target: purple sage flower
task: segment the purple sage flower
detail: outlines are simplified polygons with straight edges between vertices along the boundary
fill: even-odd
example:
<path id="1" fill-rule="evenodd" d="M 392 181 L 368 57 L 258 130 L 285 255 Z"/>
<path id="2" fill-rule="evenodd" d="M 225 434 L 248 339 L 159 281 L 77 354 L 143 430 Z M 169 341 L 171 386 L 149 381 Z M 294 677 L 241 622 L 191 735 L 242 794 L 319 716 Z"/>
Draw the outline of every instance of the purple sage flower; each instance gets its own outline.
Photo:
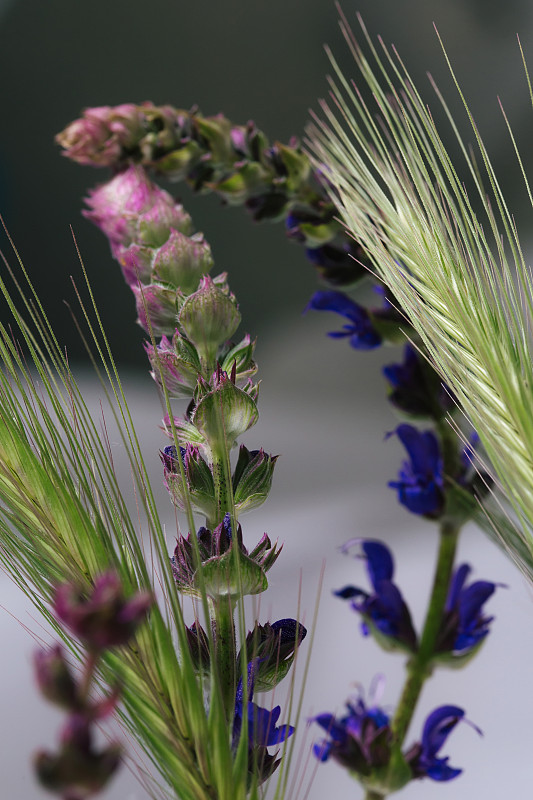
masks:
<path id="1" fill-rule="evenodd" d="M 319 761 L 324 762 L 331 758 L 349 770 L 363 776 L 367 776 L 376 768 L 382 767 L 388 764 L 391 752 L 392 734 L 389 724 L 390 720 L 389 715 L 374 703 L 375 693 L 371 692 L 371 706 L 366 704 L 361 695 L 346 704 L 347 712 L 343 717 L 337 718 L 331 713 L 320 714 L 312 719 L 327 733 L 328 737 L 314 745 L 313 750 L 315 756 Z M 383 685 L 383 678 L 378 679 L 378 689 Z"/>
<path id="2" fill-rule="evenodd" d="M 413 513 L 433 518 L 437 518 L 444 508 L 445 498 L 443 488 L 443 466 L 439 443 L 437 438 L 431 430 L 422 432 L 409 424 L 401 424 L 395 432 L 408 453 L 409 461 L 404 461 L 397 480 L 388 483 L 389 487 L 397 490 L 399 502 Z"/>
<path id="3" fill-rule="evenodd" d="M 351 601 L 351 607 L 362 616 L 361 630 L 365 636 L 372 632 L 380 643 L 389 650 L 398 646 L 411 652 L 416 651 L 417 639 L 410 613 L 400 591 L 393 582 L 394 564 L 391 552 L 383 542 L 368 540 L 355 540 L 361 547 L 363 555 L 357 557 L 365 559 L 368 573 L 373 590 L 371 594 L 358 587 L 347 586 L 333 593 L 337 596 Z M 345 545 L 345 553 L 354 540 Z"/>
<path id="4" fill-rule="evenodd" d="M 451 652 L 459 654 L 463 654 L 477 647 L 485 638 L 489 632 L 493 617 L 488 617 L 483 614 L 483 606 L 492 595 L 497 587 L 504 585 L 486 581 L 476 581 L 466 586 L 467 579 L 471 571 L 470 565 L 462 564 L 455 572 L 451 581 L 445 608 L 441 631 L 436 648 L 438 652 Z"/>
<path id="5" fill-rule="evenodd" d="M 335 331 L 328 334 L 331 338 L 342 338 L 349 337 L 350 345 L 356 349 L 366 350 L 373 349 L 381 345 L 382 341 L 381 337 L 374 327 L 367 311 L 344 294 L 339 291 L 317 291 L 312 297 L 306 309 L 334 311 L 349 320 L 349 324 L 344 325 L 342 331 Z"/>
<path id="6" fill-rule="evenodd" d="M 138 592 L 126 600 L 120 578 L 115 572 L 109 571 L 95 579 L 92 591 L 88 596 L 81 593 L 76 585 L 69 583 L 61 584 L 55 591 L 53 610 L 57 620 L 67 627 L 91 650 L 96 651 L 125 644 L 145 618 L 154 598 L 147 592 Z"/>
<path id="7" fill-rule="evenodd" d="M 250 747 L 267 747 L 280 744 L 293 734 L 295 729 L 290 725 L 276 726 L 281 713 L 281 707 L 277 706 L 271 709 L 262 708 L 252 702 L 255 685 L 255 674 L 258 667 L 259 659 L 255 659 L 247 666 L 248 678 L 248 695 L 247 710 L 245 711 L 244 693 L 242 675 L 239 680 L 236 693 L 235 712 L 233 726 L 233 738 L 234 746 L 237 746 L 240 736 L 244 714 L 246 713 L 248 720 L 248 738 Z"/>
<path id="8" fill-rule="evenodd" d="M 444 744 L 447 738 L 460 720 L 466 722 L 481 735 L 481 731 L 466 719 L 464 709 L 451 705 L 444 705 L 434 710 L 427 718 L 423 730 L 421 742 L 413 746 L 405 756 L 413 772 L 415 778 L 427 777 L 440 782 L 452 780 L 462 773 L 462 769 L 453 767 L 448 764 L 449 757 L 438 757 L 438 753 Z"/>

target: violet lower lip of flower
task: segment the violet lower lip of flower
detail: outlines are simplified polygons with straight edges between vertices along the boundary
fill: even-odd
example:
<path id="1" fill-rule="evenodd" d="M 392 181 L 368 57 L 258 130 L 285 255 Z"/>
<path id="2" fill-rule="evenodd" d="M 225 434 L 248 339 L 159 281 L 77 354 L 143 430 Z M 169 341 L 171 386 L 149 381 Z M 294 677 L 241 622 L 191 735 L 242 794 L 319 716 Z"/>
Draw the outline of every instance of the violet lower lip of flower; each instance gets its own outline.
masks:
<path id="1" fill-rule="evenodd" d="M 333 311 L 348 319 L 349 323 L 343 326 L 344 330 L 331 332 L 327 334 L 333 338 L 344 338 L 349 337 L 350 344 L 353 348 L 365 350 L 373 349 L 381 345 L 382 341 L 381 337 L 374 328 L 366 310 L 341 292 L 331 291 L 319 291 L 313 295 L 306 309 Z"/>
<path id="2" fill-rule="evenodd" d="M 347 586 L 333 594 L 337 596 L 351 601 L 351 607 L 363 617 L 361 628 L 364 636 L 372 632 L 383 646 L 391 648 L 397 645 L 412 652 L 416 651 L 417 639 L 409 609 L 405 602 L 399 589 L 393 582 L 394 565 L 391 553 L 387 546 L 381 542 L 370 540 L 361 540 L 360 545 L 374 593 L 369 593 L 357 587 Z"/>
<path id="3" fill-rule="evenodd" d="M 443 466 L 439 443 L 437 438 L 431 430 L 420 431 L 412 425 L 402 424 L 394 431 L 407 451 L 410 460 L 404 462 L 398 476 L 398 480 L 389 482 L 387 486 L 397 490 L 399 502 L 413 513 L 434 518 L 439 516 L 444 507 L 445 499 L 443 488 Z"/>
<path id="4" fill-rule="evenodd" d="M 406 759 L 410 765 L 415 778 L 429 777 L 433 780 L 440 782 L 452 780 L 462 773 L 462 769 L 453 767 L 448 764 L 449 757 L 438 757 L 438 753 L 459 721 L 465 721 L 481 735 L 481 731 L 466 719 L 464 710 L 456 706 L 450 705 L 444 705 L 434 710 L 427 718 L 423 730 L 421 742 L 413 746 L 406 755 Z"/>

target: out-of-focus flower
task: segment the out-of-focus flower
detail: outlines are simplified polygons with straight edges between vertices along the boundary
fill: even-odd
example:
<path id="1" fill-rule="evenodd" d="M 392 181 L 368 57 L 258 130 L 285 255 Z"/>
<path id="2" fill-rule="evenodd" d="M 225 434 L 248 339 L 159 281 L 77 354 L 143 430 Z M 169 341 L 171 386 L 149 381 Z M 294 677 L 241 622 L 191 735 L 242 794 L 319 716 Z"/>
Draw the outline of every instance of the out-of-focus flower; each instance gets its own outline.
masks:
<path id="1" fill-rule="evenodd" d="M 133 243 L 150 247 L 160 247 L 169 237 L 172 229 L 188 234 L 192 233 L 192 222 L 190 217 L 168 192 L 164 191 L 150 180 L 141 166 L 131 166 L 106 183 L 91 191 L 86 201 L 90 210 L 84 212 L 85 216 L 97 225 L 108 236 L 114 256 L 120 253 L 119 247 L 127 247 Z"/>
<path id="2" fill-rule="evenodd" d="M 342 338 L 349 337 L 350 344 L 353 348 L 365 350 L 373 349 L 381 345 L 382 339 L 374 327 L 367 311 L 344 294 L 336 291 L 319 291 L 313 295 L 306 309 L 334 311 L 349 320 L 349 324 L 344 325 L 342 331 L 335 331 L 327 334 L 333 338 Z"/>
<path id="3" fill-rule="evenodd" d="M 412 345 L 407 344 L 404 349 L 404 359 L 402 363 L 385 366 L 383 372 L 391 387 L 389 401 L 399 410 L 416 417 L 428 417 L 439 420 L 456 406 L 450 391 L 443 385 L 439 376 L 418 351 Z"/>
<path id="4" fill-rule="evenodd" d="M 393 582 L 394 564 L 391 552 L 385 544 L 370 540 L 353 540 L 344 547 L 346 553 L 352 543 L 359 543 L 364 556 L 357 556 L 365 559 L 369 577 L 374 591 L 371 595 L 359 587 L 347 586 L 335 592 L 335 596 L 351 600 L 351 607 L 361 615 L 363 619 L 361 626 L 364 635 L 371 633 L 385 649 L 394 649 L 398 648 L 412 652 L 416 651 L 417 637 L 412 622 L 410 612 L 398 588 Z"/>
<path id="5" fill-rule="evenodd" d="M 100 792 L 115 772 L 120 764 L 122 749 L 118 743 L 112 743 L 101 749 L 97 749 L 94 742 L 91 724 L 82 714 L 71 714 L 62 732 L 60 751 L 56 754 L 42 751 L 37 754 L 35 760 L 35 767 L 39 781 L 47 789 L 54 792 L 61 792 L 63 797 L 82 800 Z"/>
<path id="6" fill-rule="evenodd" d="M 87 597 L 74 584 L 66 583 L 59 586 L 55 592 L 53 606 L 54 616 L 63 624 L 91 650 L 96 651 L 125 644 L 145 618 L 154 599 L 148 592 L 138 592 L 129 598 L 125 597 L 120 577 L 114 572 L 107 572 L 95 579 L 93 588 Z"/>
<path id="7" fill-rule="evenodd" d="M 397 480 L 389 482 L 389 487 L 397 490 L 400 503 L 413 513 L 433 518 L 438 517 L 444 507 L 445 499 L 443 488 L 443 464 L 438 440 L 434 433 L 430 430 L 423 432 L 408 424 L 402 424 L 394 431 L 407 451 L 410 461 L 404 461 Z"/>
<path id="8" fill-rule="evenodd" d="M 137 312 L 137 322 L 146 332 L 155 336 L 171 335 L 175 332 L 177 322 L 176 291 L 157 284 L 152 284 L 145 286 L 139 284 L 131 286 L 135 299 Z"/>
<path id="9" fill-rule="evenodd" d="M 445 608 L 443 621 L 436 647 L 437 652 L 451 652 L 461 655 L 478 648 L 489 632 L 493 617 L 488 617 L 483 614 L 483 606 L 492 595 L 497 587 L 503 585 L 487 581 L 476 581 L 466 586 L 467 579 L 471 571 L 470 565 L 464 563 L 455 572 L 451 581 Z"/>
<path id="10" fill-rule="evenodd" d="M 444 705 L 434 710 L 428 717 L 424 726 L 421 742 L 413 746 L 405 755 L 406 760 L 409 764 L 415 778 L 429 777 L 433 780 L 441 782 L 451 780 L 461 774 L 462 769 L 451 767 L 448 763 L 450 757 L 438 757 L 438 753 L 444 744 L 447 738 L 459 721 L 466 721 L 481 735 L 480 730 L 466 719 L 464 709 L 451 705 Z"/>

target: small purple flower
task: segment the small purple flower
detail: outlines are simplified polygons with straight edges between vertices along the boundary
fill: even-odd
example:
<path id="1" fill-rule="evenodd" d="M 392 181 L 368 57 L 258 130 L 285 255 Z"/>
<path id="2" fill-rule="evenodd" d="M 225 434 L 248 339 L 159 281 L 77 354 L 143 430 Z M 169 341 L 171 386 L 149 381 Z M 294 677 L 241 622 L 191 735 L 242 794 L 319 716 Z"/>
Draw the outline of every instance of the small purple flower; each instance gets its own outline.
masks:
<path id="1" fill-rule="evenodd" d="M 361 628 L 364 635 L 374 632 L 379 642 L 388 648 L 398 644 L 412 652 L 416 649 L 417 637 L 412 622 L 410 612 L 397 586 L 393 583 L 394 565 L 390 550 L 381 542 L 363 539 L 360 543 L 363 554 L 362 558 L 366 559 L 367 571 L 374 591 L 371 595 L 358 587 L 348 586 L 334 593 L 338 597 L 351 600 L 351 607 L 363 617 Z"/>
<path id="2" fill-rule="evenodd" d="M 444 705 L 434 710 L 428 717 L 424 726 L 421 742 L 413 746 L 404 756 L 411 767 L 415 778 L 429 777 L 433 780 L 441 782 L 451 780 L 455 778 L 462 773 L 462 769 L 452 767 L 448 765 L 449 757 L 438 757 L 437 754 L 444 744 L 447 738 L 459 721 L 468 722 L 481 736 L 481 731 L 466 719 L 464 709 L 451 705 Z"/>
<path id="3" fill-rule="evenodd" d="M 92 591 L 88 597 L 83 595 L 75 585 L 68 583 L 60 585 L 55 592 L 53 608 L 54 614 L 58 620 L 72 631 L 89 649 L 96 651 L 125 644 L 145 618 L 154 599 L 148 592 L 138 592 L 126 600 L 120 578 L 115 572 L 110 571 L 101 575 L 95 579 Z"/>
<path id="4" fill-rule="evenodd" d="M 244 716 L 246 714 L 248 727 L 248 741 L 251 762 L 257 765 L 255 771 L 260 783 L 267 779 L 274 771 L 281 762 L 269 754 L 265 748 L 281 744 L 294 733 L 295 727 L 288 725 L 276 726 L 282 710 L 279 705 L 271 709 L 262 708 L 252 701 L 255 682 L 255 674 L 257 670 L 259 659 L 255 659 L 247 666 L 247 682 L 248 686 L 247 709 L 245 706 L 242 675 L 237 687 L 233 725 L 233 748 L 237 748 L 240 738 Z"/>
<path id="5" fill-rule="evenodd" d="M 404 359 L 402 363 L 388 365 L 383 368 L 384 375 L 391 387 L 389 399 L 392 404 L 401 411 L 414 416 L 427 417 L 439 419 L 448 411 L 454 408 L 455 404 L 451 393 L 442 383 L 441 379 L 432 367 L 428 365 L 423 356 L 412 345 L 406 344 L 404 351 Z"/>
<path id="6" fill-rule="evenodd" d="M 397 490 L 399 502 L 413 513 L 435 518 L 439 516 L 444 507 L 445 498 L 443 490 L 443 470 L 442 459 L 438 440 L 434 433 L 430 430 L 422 432 L 409 424 L 401 424 L 395 432 L 407 451 L 410 460 L 404 462 L 398 476 L 399 480 L 389 482 L 388 486 Z"/>
<path id="7" fill-rule="evenodd" d="M 388 764 L 391 752 L 392 734 L 389 724 L 389 716 L 377 705 L 367 706 L 361 695 L 352 702 L 347 703 L 347 713 L 342 718 L 336 718 L 333 714 L 327 713 L 320 714 L 312 719 L 326 731 L 328 738 L 314 745 L 313 750 L 315 757 L 322 762 L 327 761 L 330 757 L 346 768 L 361 775 L 368 776 L 374 768 L 382 767 Z"/>
<path id="8" fill-rule="evenodd" d="M 497 587 L 503 585 L 485 581 L 476 581 L 467 586 L 466 582 L 472 568 L 467 564 L 463 564 L 455 572 L 451 581 L 445 608 L 443 623 L 436 650 L 440 652 L 452 652 L 461 654 L 478 646 L 488 634 L 493 617 L 487 617 L 483 615 L 482 610 L 484 604 L 492 595 Z"/>
<path id="9" fill-rule="evenodd" d="M 349 324 L 344 325 L 342 331 L 335 331 L 327 334 L 333 338 L 340 338 L 349 337 L 350 345 L 356 349 L 366 350 L 373 349 L 381 345 L 382 341 L 381 337 L 373 326 L 367 311 L 344 294 L 336 291 L 319 291 L 313 295 L 306 309 L 334 311 L 349 320 Z"/>

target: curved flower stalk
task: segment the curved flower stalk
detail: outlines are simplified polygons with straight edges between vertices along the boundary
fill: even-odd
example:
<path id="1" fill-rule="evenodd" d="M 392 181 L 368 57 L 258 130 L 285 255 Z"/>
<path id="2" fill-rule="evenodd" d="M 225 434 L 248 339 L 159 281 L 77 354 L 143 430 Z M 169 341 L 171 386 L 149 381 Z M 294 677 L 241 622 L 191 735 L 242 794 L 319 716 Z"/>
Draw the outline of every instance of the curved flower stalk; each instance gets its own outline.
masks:
<path id="1" fill-rule="evenodd" d="M 167 105 L 159 107 L 147 101 L 139 105 L 131 104 L 86 109 L 81 118 L 68 125 L 56 138 L 66 156 L 81 164 L 102 167 L 106 166 L 122 172 L 132 165 L 139 165 L 175 181 L 186 180 L 197 192 L 214 192 L 230 205 L 244 205 L 255 220 L 284 221 L 288 238 L 305 246 L 307 255 L 321 276 L 333 285 L 349 285 L 366 276 L 360 262 L 366 263 L 362 249 L 347 236 L 336 218 L 336 206 L 330 201 L 298 140 L 294 138 L 287 144 L 276 142 L 271 145 L 265 135 L 251 121 L 245 125 L 234 124 L 221 114 L 207 118 L 197 110 L 188 111 Z"/>
<path id="2" fill-rule="evenodd" d="M 333 109 L 325 103 L 322 107 L 324 118 L 309 128 L 309 141 L 317 163 L 322 166 L 346 226 L 369 255 L 376 273 L 388 286 L 429 353 L 429 357 L 478 432 L 498 480 L 524 525 L 519 537 L 504 520 L 498 531 L 506 550 L 533 580 L 533 430 L 530 387 L 533 380 L 533 363 L 530 340 L 533 311 L 531 275 L 525 261 L 516 229 L 483 143 L 469 113 L 490 191 L 488 196 L 476 164 L 461 139 L 449 114 L 450 122 L 465 157 L 466 173 L 462 177 L 447 153 L 434 122 L 397 53 L 391 54 L 380 41 L 379 51 L 362 28 L 371 54 L 368 60 L 344 19 L 341 24 L 357 65 L 358 77 L 353 84 L 344 78 L 332 57 L 339 84 L 332 82 Z M 357 83 L 367 84 L 375 100 L 366 105 Z M 474 210 L 469 190 L 482 209 L 480 215 Z"/>

